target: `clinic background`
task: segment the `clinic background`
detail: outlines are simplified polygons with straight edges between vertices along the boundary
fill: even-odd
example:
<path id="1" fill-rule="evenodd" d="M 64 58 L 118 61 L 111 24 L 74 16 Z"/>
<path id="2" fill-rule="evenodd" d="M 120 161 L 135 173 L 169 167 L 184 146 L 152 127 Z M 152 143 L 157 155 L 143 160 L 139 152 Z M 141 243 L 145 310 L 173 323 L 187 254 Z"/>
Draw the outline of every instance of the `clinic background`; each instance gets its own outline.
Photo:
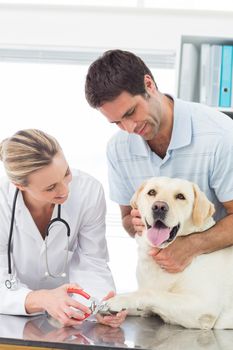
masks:
<path id="1" fill-rule="evenodd" d="M 229 1 L 221 1 L 221 10 L 218 4 L 214 4 L 209 1 L 196 1 L 194 5 L 186 1 L 101 0 L 90 1 L 70 0 L 10 0 L 6 1 L 0 0 L 0 113 L 1 119 L 0 136 L 1 140 L 24 128 L 38 128 L 55 136 L 61 144 L 71 168 L 78 168 L 89 173 L 98 179 L 104 186 L 107 203 L 107 237 L 110 256 L 110 266 L 119 292 L 134 290 L 136 286 L 135 270 L 136 266 L 136 242 L 122 229 L 118 205 L 109 200 L 108 192 L 107 169 L 105 151 L 108 140 L 118 130 L 116 126 L 109 124 L 99 112 L 90 108 L 85 99 L 84 90 L 85 78 L 89 64 L 105 50 L 115 48 L 130 50 L 141 56 L 151 69 L 160 91 L 176 95 L 177 65 L 180 35 L 196 35 L 233 37 L 233 4 Z M 4 174 L 2 165 L 0 162 L 0 175 Z"/>

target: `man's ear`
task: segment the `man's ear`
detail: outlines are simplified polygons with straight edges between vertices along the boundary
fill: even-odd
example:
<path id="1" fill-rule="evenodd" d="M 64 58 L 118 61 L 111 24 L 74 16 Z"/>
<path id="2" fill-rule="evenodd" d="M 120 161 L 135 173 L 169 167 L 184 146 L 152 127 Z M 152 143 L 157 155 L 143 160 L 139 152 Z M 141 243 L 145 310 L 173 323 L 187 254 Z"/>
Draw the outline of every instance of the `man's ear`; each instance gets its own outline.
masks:
<path id="1" fill-rule="evenodd" d="M 157 87 L 151 76 L 148 74 L 147 73 L 144 77 L 144 84 L 146 92 L 150 95 L 150 94 L 155 92 L 157 91 Z"/>
<path id="2" fill-rule="evenodd" d="M 140 194 L 145 186 L 145 183 L 147 182 L 143 182 L 134 194 L 131 199 L 130 204 L 133 209 L 138 209 L 138 204 L 137 206 L 138 200 L 138 198 Z"/>
<path id="3" fill-rule="evenodd" d="M 215 210 L 213 203 L 210 202 L 204 193 L 200 189 L 196 184 L 193 184 L 194 196 L 193 214 L 192 216 L 193 222 L 196 227 L 202 227 L 205 221 L 206 220 L 214 214 Z"/>

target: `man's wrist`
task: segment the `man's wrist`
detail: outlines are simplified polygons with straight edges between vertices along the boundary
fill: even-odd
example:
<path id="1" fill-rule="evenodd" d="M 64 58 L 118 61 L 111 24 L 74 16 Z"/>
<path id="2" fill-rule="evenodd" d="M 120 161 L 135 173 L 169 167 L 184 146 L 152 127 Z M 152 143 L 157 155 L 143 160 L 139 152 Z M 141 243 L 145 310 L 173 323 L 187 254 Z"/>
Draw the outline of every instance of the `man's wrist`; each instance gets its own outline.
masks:
<path id="1" fill-rule="evenodd" d="M 194 233 L 185 237 L 188 239 L 189 239 L 189 241 L 188 243 L 191 249 L 193 257 L 198 256 L 205 253 L 204 247 L 203 244 L 203 237 L 202 233 Z"/>

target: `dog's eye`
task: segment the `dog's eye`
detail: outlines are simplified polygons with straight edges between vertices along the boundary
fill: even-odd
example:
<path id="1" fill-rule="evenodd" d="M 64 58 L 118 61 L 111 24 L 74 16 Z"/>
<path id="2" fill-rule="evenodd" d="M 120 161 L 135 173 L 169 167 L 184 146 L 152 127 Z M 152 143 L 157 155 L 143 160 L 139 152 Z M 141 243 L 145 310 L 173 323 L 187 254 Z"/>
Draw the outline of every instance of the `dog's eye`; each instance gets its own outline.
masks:
<path id="1" fill-rule="evenodd" d="M 176 195 L 176 199 L 185 200 L 185 198 L 183 194 L 181 193 L 180 193 Z"/>
<path id="2" fill-rule="evenodd" d="M 151 196 L 155 196 L 156 195 L 156 191 L 154 189 L 150 189 L 152 190 L 149 190 L 148 195 Z"/>

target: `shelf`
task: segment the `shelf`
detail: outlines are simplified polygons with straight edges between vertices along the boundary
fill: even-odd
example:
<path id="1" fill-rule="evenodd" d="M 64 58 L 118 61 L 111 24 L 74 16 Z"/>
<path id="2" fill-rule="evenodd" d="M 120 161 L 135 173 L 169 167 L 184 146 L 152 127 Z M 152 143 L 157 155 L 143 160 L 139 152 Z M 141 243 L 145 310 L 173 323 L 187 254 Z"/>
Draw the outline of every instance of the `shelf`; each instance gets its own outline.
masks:
<path id="1" fill-rule="evenodd" d="M 181 36 L 181 50 L 182 48 L 182 44 L 185 43 L 192 43 L 199 47 L 204 43 L 220 45 L 233 45 L 233 38 L 231 37 L 228 38 L 224 37 L 218 37 L 200 36 L 190 36 L 184 35 L 186 36 Z"/>
<path id="2" fill-rule="evenodd" d="M 177 62 L 176 66 L 177 70 L 176 85 L 176 95 L 180 98 L 188 100 L 195 102 L 200 102 L 200 98 L 203 104 L 203 84 L 202 89 L 200 92 L 200 70 L 205 69 L 206 65 L 203 69 L 200 63 L 201 51 L 202 44 L 219 45 L 226 45 L 233 46 L 233 37 L 219 37 L 201 36 L 183 35 L 180 39 L 180 45 L 177 56 Z M 207 99 L 204 98 L 204 101 L 212 101 L 216 103 L 216 91 L 214 95 L 213 94 L 214 88 L 211 82 L 209 86 L 213 88 L 205 90 L 208 95 Z M 229 108 L 219 107 L 213 107 L 232 117 L 233 117 L 233 107 Z M 182 66 L 182 58 L 186 56 L 185 64 L 186 65 Z M 185 51 L 183 51 L 183 44 L 194 44 L 189 46 L 185 46 Z M 210 79 L 216 81 L 212 74 Z M 212 100 L 213 96 L 214 96 L 215 100 Z M 204 87 L 206 89 L 205 84 Z M 232 103 L 233 106 L 233 100 Z"/>

